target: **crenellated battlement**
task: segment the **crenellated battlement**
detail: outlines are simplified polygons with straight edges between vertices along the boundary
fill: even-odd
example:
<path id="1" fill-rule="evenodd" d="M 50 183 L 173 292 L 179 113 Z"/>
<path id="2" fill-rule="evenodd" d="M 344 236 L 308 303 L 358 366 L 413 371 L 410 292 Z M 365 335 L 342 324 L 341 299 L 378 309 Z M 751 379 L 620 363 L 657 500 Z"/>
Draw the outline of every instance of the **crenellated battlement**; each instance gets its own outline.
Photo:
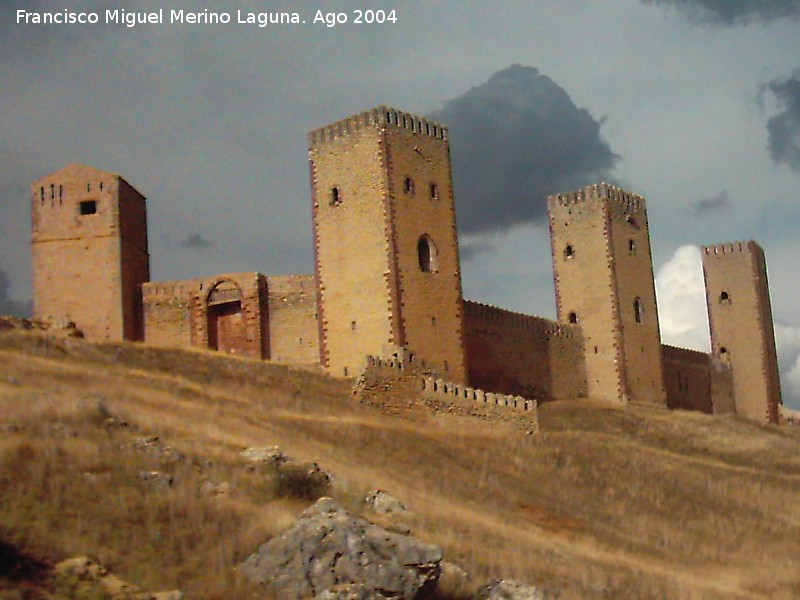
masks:
<path id="1" fill-rule="evenodd" d="M 763 253 L 761 247 L 754 241 L 739 241 L 723 243 L 706 246 L 701 246 L 701 252 L 706 255 L 720 255 L 742 253 Z"/>
<path id="2" fill-rule="evenodd" d="M 533 316 L 504 309 L 491 305 L 473 301 L 464 300 L 463 304 L 465 317 L 502 325 L 511 328 L 522 329 L 535 332 L 545 337 L 555 337 L 567 339 L 573 339 L 576 334 L 576 326 L 561 323 L 540 317 Z"/>
<path id="3" fill-rule="evenodd" d="M 508 407 L 531 413 L 537 430 L 536 412 L 538 407 L 537 401 L 516 395 L 491 392 L 442 379 L 440 375 L 425 368 L 425 363 L 405 348 L 387 358 L 370 355 L 366 357 L 366 366 L 356 381 L 353 390 L 354 394 L 364 399 L 378 389 L 382 395 L 397 394 L 405 400 L 412 394 L 420 394 L 424 398 L 450 403 L 461 401 L 471 402 L 492 407 Z"/>
<path id="4" fill-rule="evenodd" d="M 526 411 L 537 411 L 538 404 L 535 400 L 527 399 L 520 396 L 490 392 L 431 377 L 421 377 L 420 382 L 423 395 L 429 397 L 453 397 L 493 405 L 511 407 Z"/>
<path id="5" fill-rule="evenodd" d="M 635 194 L 613 185 L 602 182 L 565 194 L 552 195 L 548 197 L 548 205 L 552 208 L 556 206 L 567 207 L 592 201 L 603 201 L 616 204 L 626 213 L 633 213 L 641 211 L 645 205 L 645 200 L 642 196 Z"/>
<path id="6" fill-rule="evenodd" d="M 403 349 L 399 352 L 394 354 L 388 358 L 384 358 L 371 355 L 367 355 L 366 360 L 368 367 L 380 369 L 392 369 L 402 371 L 411 371 L 428 373 L 435 377 L 439 376 L 425 360 L 417 357 L 416 354 L 407 349 Z"/>
<path id="7" fill-rule="evenodd" d="M 149 282 L 142 285 L 142 294 L 145 299 L 161 297 L 179 298 L 185 296 L 189 289 L 185 282 Z"/>
<path id="8" fill-rule="evenodd" d="M 405 112 L 381 105 L 377 107 L 343 119 L 321 128 L 311 131 L 308 135 L 309 148 L 347 136 L 354 132 L 368 127 L 405 129 L 422 135 L 426 135 L 447 141 L 447 128 L 439 123 Z"/>

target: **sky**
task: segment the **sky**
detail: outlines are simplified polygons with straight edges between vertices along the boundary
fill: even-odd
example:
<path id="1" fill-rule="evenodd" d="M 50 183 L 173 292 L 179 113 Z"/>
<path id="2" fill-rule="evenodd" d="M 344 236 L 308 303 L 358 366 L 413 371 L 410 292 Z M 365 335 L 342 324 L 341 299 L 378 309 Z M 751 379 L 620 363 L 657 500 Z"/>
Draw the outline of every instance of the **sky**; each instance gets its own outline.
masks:
<path id="1" fill-rule="evenodd" d="M 785 404 L 800 409 L 800 315 L 797 310 L 800 207 L 800 0 L 507 0 L 503 2 L 377 1 L 371 7 L 397 19 L 379 24 L 353 23 L 362 2 L 196 2 L 4 0 L 0 12 L 0 313 L 25 313 L 31 297 L 29 184 L 74 161 L 121 174 L 147 197 L 152 279 L 177 279 L 249 270 L 273 274 L 312 272 L 311 215 L 306 132 L 380 104 L 439 119 L 449 127 L 465 298 L 554 319 L 555 311 L 545 197 L 605 180 L 646 197 L 663 342 L 707 351 L 709 347 L 698 245 L 755 238 L 766 251 Z M 65 4 L 74 12 L 97 12 L 97 25 L 17 23 L 17 11 L 64 13 Z M 144 12 L 165 7 L 164 23 L 128 25 L 105 23 L 105 9 Z M 256 25 L 237 23 L 237 13 L 295 11 L 305 23 Z M 170 10 L 203 11 L 230 12 L 230 24 L 169 23 Z M 317 12 L 343 14 L 348 22 L 332 26 L 313 22 Z"/>

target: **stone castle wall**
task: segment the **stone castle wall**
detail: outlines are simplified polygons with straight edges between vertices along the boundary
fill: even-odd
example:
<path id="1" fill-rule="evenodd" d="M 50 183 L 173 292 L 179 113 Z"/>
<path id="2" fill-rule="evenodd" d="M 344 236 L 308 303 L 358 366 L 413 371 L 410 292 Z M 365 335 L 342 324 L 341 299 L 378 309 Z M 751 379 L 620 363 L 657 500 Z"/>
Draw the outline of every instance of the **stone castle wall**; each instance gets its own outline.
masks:
<path id="1" fill-rule="evenodd" d="M 379 355 L 384 344 L 400 344 L 400 323 L 394 317 L 396 275 L 392 267 L 388 209 L 386 201 L 387 189 L 380 131 L 373 127 L 362 127 L 346 136 L 328 137 L 310 148 L 316 275 L 319 283 L 318 296 L 321 365 L 334 375 L 354 375 L 364 366 L 367 355 Z"/>
<path id="2" fill-rule="evenodd" d="M 637 402 L 716 413 L 735 412 L 760 421 L 778 422 L 781 399 L 764 251 L 752 241 L 702 248 L 713 355 L 661 345 L 645 199 L 606 183 L 547 198 L 558 322 L 463 300 L 447 128 L 423 118 L 382 106 L 313 131 L 308 135 L 315 258 L 315 275 L 266 276 L 258 273 L 239 273 L 172 282 L 150 282 L 145 198 L 118 175 L 75 164 L 34 182 L 31 190 L 34 315 L 38 320 L 72 322 L 92 340 L 142 340 L 162 346 L 191 346 L 286 363 L 319 364 L 335 376 L 352 376 L 368 366 L 378 381 L 411 382 L 383 375 L 397 366 L 369 357 L 394 355 L 402 371 L 415 355 L 426 359 L 412 366 L 414 391 L 429 399 L 444 395 L 488 405 L 519 405 L 522 397 L 544 400 L 587 396 L 618 403 Z"/>
<path id="3" fill-rule="evenodd" d="M 173 282 L 154 282 L 143 285 L 146 342 L 163 346 L 192 346 L 206 348 L 211 347 L 228 353 L 286 363 L 314 364 L 318 362 L 319 352 L 314 280 L 312 275 L 266 276 L 256 273 L 241 273 Z"/>
<path id="4" fill-rule="evenodd" d="M 583 357 L 583 342 L 579 326 L 562 324 L 542 318 L 526 315 L 471 301 L 464 301 L 464 324 L 469 384 L 478 388 L 543 400 L 573 398 L 586 395 L 586 379 Z"/>
<path id="5" fill-rule="evenodd" d="M 94 340 L 142 340 L 141 284 L 149 279 L 149 260 L 147 246 L 145 199 L 119 176 L 82 165 L 71 165 L 32 184 L 31 191 L 34 319 L 46 321 L 73 321 L 87 338 Z"/>
<path id="6" fill-rule="evenodd" d="M 701 248 L 713 354 L 731 365 L 733 372 L 734 393 L 737 413 L 764 422 L 778 423 L 781 395 L 772 316 L 764 252 L 757 243 L 750 241 L 723 244 Z"/>
<path id="7" fill-rule="evenodd" d="M 731 368 L 709 354 L 693 350 L 666 345 L 662 345 L 662 351 L 668 408 L 680 409 L 704 412 L 708 414 L 729 414 L 734 412 Z"/>
<path id="8" fill-rule="evenodd" d="M 361 402 L 390 410 L 402 409 L 417 400 L 421 400 L 436 408 L 449 413 L 468 414 L 485 418 L 518 419 L 524 422 L 524 429 L 530 433 L 538 432 L 538 405 L 536 401 L 516 395 L 489 392 L 440 378 L 426 363 L 416 360 L 413 353 L 405 351 L 390 358 L 369 357 L 353 388 L 353 393 Z"/>
<path id="9" fill-rule="evenodd" d="M 309 155 L 312 177 L 315 255 L 319 292 L 321 363 L 331 372 L 342 376 L 360 371 L 367 355 L 379 355 L 385 345 L 401 346 L 423 355 L 451 378 L 461 381 L 466 379 L 461 322 L 461 283 L 446 129 L 415 116 L 382 106 L 313 132 L 309 136 Z M 420 247 L 425 244 L 425 261 Z"/>
<path id="10" fill-rule="evenodd" d="M 174 282 L 154 282 L 143 285 L 143 297 L 145 320 L 145 341 L 158 345 L 173 346 L 187 345 L 218 350 L 227 353 L 256 358 L 268 358 L 268 335 L 266 277 L 257 273 L 238 273 Z"/>
<path id="11" fill-rule="evenodd" d="M 269 356 L 270 360 L 281 363 L 319 364 L 319 335 L 317 319 L 316 286 L 313 275 L 289 275 L 287 276 L 267 276 L 268 304 Z"/>
<path id="12" fill-rule="evenodd" d="M 610 185 L 599 184 L 569 194 L 548 197 L 548 205 L 558 318 L 560 322 L 579 324 L 583 335 L 585 364 L 589 396 L 615 402 L 636 402 L 665 405 L 658 321 L 646 210 L 643 198 Z"/>

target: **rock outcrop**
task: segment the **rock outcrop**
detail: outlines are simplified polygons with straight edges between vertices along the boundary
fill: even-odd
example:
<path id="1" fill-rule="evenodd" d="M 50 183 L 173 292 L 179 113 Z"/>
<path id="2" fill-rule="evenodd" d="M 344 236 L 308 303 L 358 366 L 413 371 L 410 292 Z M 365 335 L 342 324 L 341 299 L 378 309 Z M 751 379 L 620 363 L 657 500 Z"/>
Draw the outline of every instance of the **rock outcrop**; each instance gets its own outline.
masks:
<path id="1" fill-rule="evenodd" d="M 278 597 L 313 597 L 329 599 L 390 598 L 397 600 L 424 599 L 434 588 L 440 576 L 442 552 L 439 548 L 404 535 L 395 534 L 348 513 L 330 498 L 322 498 L 304 512 L 292 529 L 264 544 L 238 568 L 250 580 L 268 587 Z"/>

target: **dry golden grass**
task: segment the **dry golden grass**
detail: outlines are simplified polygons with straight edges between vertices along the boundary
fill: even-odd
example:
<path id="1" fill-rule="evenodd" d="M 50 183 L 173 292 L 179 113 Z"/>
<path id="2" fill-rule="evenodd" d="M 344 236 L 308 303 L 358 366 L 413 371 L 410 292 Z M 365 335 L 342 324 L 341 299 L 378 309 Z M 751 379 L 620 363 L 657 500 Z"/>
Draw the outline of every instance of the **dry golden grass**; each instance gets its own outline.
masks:
<path id="1" fill-rule="evenodd" d="M 400 498 L 413 512 L 413 534 L 444 547 L 446 559 L 465 568 L 475 583 L 490 577 L 515 578 L 542 586 L 560 598 L 800 598 L 800 435 L 796 430 L 762 427 L 735 419 L 633 407 L 622 410 L 586 401 L 548 404 L 539 409 L 543 434 L 529 437 L 510 424 L 429 412 L 418 406 L 395 418 L 358 404 L 349 395 L 349 383 L 308 371 L 195 351 L 154 349 L 143 345 L 96 345 L 12 332 L 0 334 L 0 427 L 14 425 L 18 431 L 0 434 L 0 540 L 45 563 L 76 554 L 91 554 L 121 576 L 150 589 L 182 588 L 195 598 L 247 598 L 252 590 L 236 578 L 232 568 L 265 539 L 288 527 L 308 503 L 274 496 L 259 474 L 247 471 L 237 452 L 250 445 L 277 445 L 296 460 L 317 462 L 336 476 L 332 495 L 356 512 L 366 491 L 379 486 Z M 129 449 L 130 439 L 153 434 L 188 458 L 177 465 Z M 167 492 L 147 488 L 135 475 L 148 469 L 175 473 L 177 483 Z M 203 490 L 204 480 L 231 482 L 231 494 L 216 497 Z M 108 414 L 127 420 L 127 428 L 107 424 Z"/>

